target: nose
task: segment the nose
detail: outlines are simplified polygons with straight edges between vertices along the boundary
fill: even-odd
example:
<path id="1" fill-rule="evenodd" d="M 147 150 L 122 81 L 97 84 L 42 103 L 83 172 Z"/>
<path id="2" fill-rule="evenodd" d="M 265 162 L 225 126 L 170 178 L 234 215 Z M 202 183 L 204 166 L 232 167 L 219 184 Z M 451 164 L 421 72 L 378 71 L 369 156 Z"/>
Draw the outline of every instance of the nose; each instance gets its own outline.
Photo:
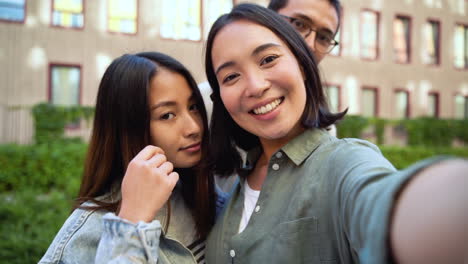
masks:
<path id="1" fill-rule="evenodd" d="M 254 73 L 249 75 L 247 79 L 247 87 L 245 91 L 245 95 L 249 97 L 260 97 L 270 88 L 271 84 L 267 77 L 265 75 L 262 71 L 257 71 Z"/>
<path id="2" fill-rule="evenodd" d="M 305 37 L 305 39 L 306 43 L 311 50 L 315 53 L 316 51 L 315 43 L 316 33 L 313 31 L 311 31 L 308 36 Z"/>
<path id="3" fill-rule="evenodd" d="M 183 127 L 184 131 L 183 133 L 185 137 L 191 137 L 196 138 L 200 137 L 201 134 L 203 130 L 202 125 L 202 121 L 200 116 L 199 113 L 191 112 L 187 112 L 185 116 L 187 117 L 183 120 Z"/>

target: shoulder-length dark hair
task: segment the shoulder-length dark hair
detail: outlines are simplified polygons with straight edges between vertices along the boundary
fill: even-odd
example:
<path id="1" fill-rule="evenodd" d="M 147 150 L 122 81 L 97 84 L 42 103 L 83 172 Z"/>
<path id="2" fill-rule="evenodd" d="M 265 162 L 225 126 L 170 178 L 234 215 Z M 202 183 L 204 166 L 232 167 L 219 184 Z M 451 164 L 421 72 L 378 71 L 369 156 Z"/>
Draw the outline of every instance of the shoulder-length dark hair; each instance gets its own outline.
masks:
<path id="1" fill-rule="evenodd" d="M 132 55 L 127 54 L 115 59 L 106 70 L 99 86 L 95 111 L 93 129 L 85 164 L 81 186 L 75 208 L 82 207 L 83 202 L 92 201 L 98 205 L 92 209 L 102 209 L 114 212 L 119 211 L 120 200 L 95 199 L 112 193 L 115 189 L 119 190 L 129 162 L 146 146 L 151 144 L 150 125 L 149 89 L 151 79 L 156 76 L 161 67 L 179 74 L 186 79 L 195 97 L 203 122 L 202 157 L 198 165 L 190 169 L 178 169 L 182 186 L 182 194 L 186 203 L 191 210 L 200 236 L 205 236 L 214 224 L 215 212 L 215 199 L 213 175 L 207 166 L 208 136 L 208 129 L 207 116 L 202 97 L 195 81 L 190 73 L 180 62 L 165 54 L 154 52 L 143 52 Z"/>
<path id="2" fill-rule="evenodd" d="M 231 12 L 222 16 L 216 20 L 209 33 L 206 45 L 205 56 L 206 75 L 212 89 L 213 111 L 211 126 L 210 162 L 214 172 L 223 175 L 228 175 L 241 167 L 241 159 L 236 146 L 246 151 L 260 145 L 258 137 L 245 130 L 236 124 L 227 111 L 221 99 L 219 85 L 214 71 L 211 52 L 214 40 L 221 29 L 233 22 L 241 20 L 247 20 L 265 27 L 270 30 L 286 43 L 301 67 L 306 77 L 305 83 L 306 95 L 306 105 L 301 118 L 303 126 L 309 128 L 315 127 L 324 128 L 333 124 L 344 116 L 346 111 L 335 114 L 330 112 L 323 89 L 316 61 L 304 40 L 284 19 L 273 11 L 254 4 L 241 4 L 233 8 Z"/>

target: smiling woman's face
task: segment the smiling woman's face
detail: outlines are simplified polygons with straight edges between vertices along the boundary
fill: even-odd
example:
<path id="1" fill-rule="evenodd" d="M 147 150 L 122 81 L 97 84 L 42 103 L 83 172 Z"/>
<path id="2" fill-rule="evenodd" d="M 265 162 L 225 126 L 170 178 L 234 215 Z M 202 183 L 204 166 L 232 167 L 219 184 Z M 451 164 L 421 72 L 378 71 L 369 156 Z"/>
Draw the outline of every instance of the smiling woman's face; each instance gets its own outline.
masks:
<path id="1" fill-rule="evenodd" d="M 306 93 L 303 74 L 294 55 L 283 41 L 267 28 L 246 20 L 238 20 L 227 25 L 219 31 L 214 40 L 211 54 L 215 73 L 219 84 L 221 98 L 227 110 L 238 125 L 263 140 L 276 140 L 287 141 L 300 133 L 303 129 L 300 120 L 306 104 Z"/>
<path id="2" fill-rule="evenodd" d="M 152 144 L 163 149 L 168 160 L 173 163 L 175 168 L 188 168 L 194 166 L 200 161 L 201 155 L 201 143 L 203 132 L 202 118 L 199 112 L 196 100 L 192 91 L 186 79 L 180 74 L 168 70 L 160 66 L 155 77 L 151 78 L 149 100 L 151 118 L 150 125 L 150 132 Z"/>

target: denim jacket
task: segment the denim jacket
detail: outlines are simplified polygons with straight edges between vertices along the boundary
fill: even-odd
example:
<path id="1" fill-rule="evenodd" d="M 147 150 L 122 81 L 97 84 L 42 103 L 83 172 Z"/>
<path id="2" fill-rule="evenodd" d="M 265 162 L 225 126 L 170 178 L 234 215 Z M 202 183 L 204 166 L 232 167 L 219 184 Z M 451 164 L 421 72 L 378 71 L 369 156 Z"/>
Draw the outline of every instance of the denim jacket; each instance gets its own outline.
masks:
<path id="1" fill-rule="evenodd" d="M 166 227 L 168 216 L 166 206 L 162 209 L 151 223 L 140 222 L 136 224 L 121 218 L 112 213 L 102 210 L 93 210 L 77 209 L 73 211 L 60 230 L 45 254 L 38 264 L 103 263 L 197 263 L 191 251 L 186 246 L 188 241 L 195 238 L 195 226 L 190 211 L 186 208 L 181 193 L 176 189 L 171 196 L 171 214 L 172 222 Z M 220 192 L 218 188 L 216 207 L 218 213 L 228 197 L 227 193 Z M 163 231 L 168 227 L 170 227 L 167 233 Z M 86 206 L 92 206 L 92 203 L 87 203 Z"/>

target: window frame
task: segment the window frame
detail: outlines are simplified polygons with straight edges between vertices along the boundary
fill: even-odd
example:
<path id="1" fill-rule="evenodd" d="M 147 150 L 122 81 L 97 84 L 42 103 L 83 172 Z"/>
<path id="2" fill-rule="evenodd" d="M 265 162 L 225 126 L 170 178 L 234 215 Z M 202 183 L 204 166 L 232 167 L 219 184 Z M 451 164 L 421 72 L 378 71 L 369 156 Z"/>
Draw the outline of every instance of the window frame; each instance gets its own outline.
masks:
<path id="1" fill-rule="evenodd" d="M 162 40 L 169 41 L 179 41 L 195 43 L 203 43 L 205 39 L 204 38 L 204 22 L 205 24 L 204 17 L 204 1 L 202 0 L 195 0 L 200 2 L 200 39 L 198 40 L 193 40 L 184 38 L 180 38 L 178 39 L 170 37 L 171 38 L 163 37 L 161 34 L 161 30 L 162 20 L 160 20 L 158 31 L 159 38 Z M 236 4 L 233 4 L 233 8 L 234 6 Z M 232 1 L 235 2 L 234 0 Z M 162 11 L 162 6 L 161 9 Z"/>
<path id="2" fill-rule="evenodd" d="M 362 85 L 361 88 L 360 105 L 361 115 L 363 115 L 362 107 L 363 103 L 362 100 L 364 92 L 364 90 L 372 90 L 376 93 L 374 95 L 375 105 L 374 114 L 372 117 L 378 118 L 380 113 L 379 108 L 380 110 L 380 99 L 379 101 L 380 90 L 378 86 L 376 86 Z"/>
<path id="3" fill-rule="evenodd" d="M 398 92 L 403 92 L 407 94 L 407 106 L 405 119 L 410 119 L 411 117 L 411 94 L 409 90 L 405 88 L 395 88 L 393 91 L 393 98 L 394 104 L 396 103 L 397 95 Z M 395 119 L 399 119 L 400 118 L 395 116 L 397 115 L 394 116 Z M 394 111 L 394 114 L 396 114 L 396 111 Z"/>
<path id="4" fill-rule="evenodd" d="M 86 0 L 82 0 L 83 12 L 82 10 L 83 20 L 83 26 L 79 27 L 70 27 L 59 25 L 54 25 L 53 22 L 54 6 L 54 2 L 57 0 L 52 0 L 51 3 L 51 11 L 50 26 L 54 28 L 68 29 L 81 31 L 84 30 L 85 26 L 85 20 Z"/>
<path id="5" fill-rule="evenodd" d="M 23 9 L 24 15 L 22 20 L 14 20 L 4 19 L 0 18 L 0 23 L 7 23 L 20 24 L 24 24 L 26 23 L 27 13 L 27 5 L 28 1 L 26 0 L 24 0 L 24 4 Z"/>
<path id="6" fill-rule="evenodd" d="M 131 36 L 135 36 L 138 34 L 139 30 L 139 22 L 140 10 L 139 12 L 140 6 L 140 0 L 135 0 L 136 2 L 136 8 L 135 29 L 135 33 L 131 33 L 111 31 L 109 27 L 109 22 L 110 16 L 109 12 L 110 2 L 112 0 L 106 0 L 106 32 L 110 34 L 124 35 Z"/>
<path id="7" fill-rule="evenodd" d="M 461 92 L 455 92 L 452 97 L 453 101 L 452 108 L 452 117 L 455 119 L 459 120 L 463 120 L 467 119 L 468 121 L 468 116 L 464 116 L 462 119 L 458 119 L 458 118 L 456 115 L 456 97 L 459 96 L 463 97 L 464 99 L 464 108 L 466 109 L 468 106 L 468 94 L 465 94 Z M 466 113 L 465 109 L 464 112 Z"/>
<path id="8" fill-rule="evenodd" d="M 451 63 L 453 68 L 458 71 L 468 71 L 468 62 L 465 62 L 465 67 L 461 68 L 459 68 L 455 65 L 454 61 L 455 57 L 453 53 L 452 54 L 452 61 Z M 462 26 L 466 29 L 464 30 L 468 30 L 468 23 L 460 22 L 455 22 L 455 27 L 454 29 L 458 26 Z M 466 38 L 465 41 L 465 45 L 468 45 L 468 38 Z M 455 34 L 455 29 L 453 32 L 453 34 Z M 466 56 L 468 56 L 468 54 L 463 54 Z"/>
<path id="9" fill-rule="evenodd" d="M 332 86 L 337 87 L 338 91 L 338 105 L 336 111 L 339 112 L 341 111 L 342 107 L 342 85 L 337 83 L 329 82 L 324 82 L 323 85 L 324 92 L 328 100 L 329 96 L 328 91 L 328 86 Z M 330 111 L 332 111 L 334 110 L 330 108 L 330 103 L 329 105 Z M 326 102 L 329 103 L 328 101 Z"/>
<path id="10" fill-rule="evenodd" d="M 393 20 L 392 27 L 392 55 L 394 63 L 396 63 L 402 65 L 410 65 L 412 62 L 412 58 L 413 52 L 412 45 L 413 35 L 412 37 L 413 32 L 412 28 L 413 24 L 413 19 L 411 15 L 396 13 Z M 408 58 L 407 62 L 400 62 L 396 60 L 395 55 L 395 50 L 394 41 L 395 41 L 393 33 L 395 20 L 399 18 L 403 18 L 408 19 Z"/>
<path id="11" fill-rule="evenodd" d="M 426 23 L 434 22 L 438 24 L 438 36 L 437 41 L 438 49 L 437 58 L 437 62 L 433 64 L 423 63 L 425 65 L 429 67 L 440 67 L 442 64 L 442 40 L 441 42 L 442 36 L 442 22 L 440 19 L 432 18 L 428 18 L 426 21 Z"/>
<path id="12" fill-rule="evenodd" d="M 436 115 L 432 116 L 429 117 L 440 118 L 440 92 L 438 91 L 431 91 L 429 92 L 428 93 L 428 98 L 429 100 L 430 96 L 434 96 L 435 94 L 436 98 L 435 113 L 435 114 Z"/>
<path id="13" fill-rule="evenodd" d="M 49 62 L 48 69 L 48 70 L 47 101 L 52 104 L 52 95 L 53 91 L 52 82 L 52 71 L 53 67 L 59 67 L 78 68 L 80 71 L 79 83 L 78 88 L 78 105 L 82 105 L 82 96 L 83 76 L 82 65 L 80 64 L 75 64 L 56 62 Z"/>
<path id="14" fill-rule="evenodd" d="M 368 8 L 363 8 L 360 10 L 359 17 L 359 56 L 361 60 L 368 61 L 376 61 L 380 59 L 380 35 L 381 19 L 381 15 L 380 11 Z M 363 57 L 362 52 L 362 47 L 363 43 L 362 38 L 363 31 L 362 30 L 362 24 L 361 16 L 363 12 L 370 12 L 376 14 L 376 44 L 376 53 L 375 58 L 371 58 Z"/>

